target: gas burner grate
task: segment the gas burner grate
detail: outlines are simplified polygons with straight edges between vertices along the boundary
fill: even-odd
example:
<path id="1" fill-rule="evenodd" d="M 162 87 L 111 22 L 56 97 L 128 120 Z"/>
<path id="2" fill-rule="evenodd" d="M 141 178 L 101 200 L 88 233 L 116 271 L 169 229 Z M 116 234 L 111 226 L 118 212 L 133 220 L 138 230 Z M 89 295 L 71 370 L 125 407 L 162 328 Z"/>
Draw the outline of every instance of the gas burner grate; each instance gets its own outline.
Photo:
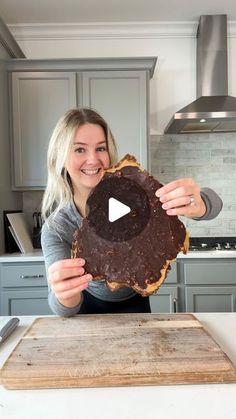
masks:
<path id="1" fill-rule="evenodd" d="M 193 251 L 212 250 L 236 250 L 236 237 L 191 237 L 190 239 L 190 243 L 189 250 Z"/>

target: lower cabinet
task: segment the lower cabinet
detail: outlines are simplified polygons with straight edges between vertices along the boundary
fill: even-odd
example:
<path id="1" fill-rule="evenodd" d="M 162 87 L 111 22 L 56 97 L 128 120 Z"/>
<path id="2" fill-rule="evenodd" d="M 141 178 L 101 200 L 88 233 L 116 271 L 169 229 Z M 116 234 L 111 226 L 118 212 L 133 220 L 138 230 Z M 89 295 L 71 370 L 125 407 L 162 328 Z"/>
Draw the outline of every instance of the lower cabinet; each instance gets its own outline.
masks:
<path id="1" fill-rule="evenodd" d="M 171 266 L 171 270 L 168 272 L 167 277 L 164 284 L 156 292 L 156 293 L 150 296 L 150 300 L 151 312 L 162 313 L 172 313 L 177 312 L 178 308 L 178 296 L 177 273 L 177 264 L 173 263 Z"/>
<path id="2" fill-rule="evenodd" d="M 41 315 L 52 314 L 47 301 L 47 289 L 43 289 L 31 290 L 33 289 L 13 290 L 7 291 L 3 290 L 1 294 L 1 315 L 17 316 L 24 315 Z"/>
<path id="3" fill-rule="evenodd" d="M 150 297 L 151 312 L 160 313 L 191 312 L 236 312 L 236 258 L 189 258 L 180 258 L 170 266 L 171 268 L 164 283 L 157 292 Z M 42 315 L 53 314 L 48 305 L 48 292 L 46 274 L 44 262 L 0 262 L 0 315 L 9 315 L 13 316 L 22 315 Z"/>
<path id="4" fill-rule="evenodd" d="M 236 312 L 236 287 L 228 287 L 224 286 L 220 287 L 208 286 L 196 287 L 185 287 L 185 293 L 186 311 L 189 312 Z"/>
<path id="5" fill-rule="evenodd" d="M 151 311 L 153 313 L 173 313 L 177 312 L 178 302 L 178 287 L 176 286 L 167 286 L 163 285 L 155 294 L 150 297 L 150 301 Z"/>
<path id="6" fill-rule="evenodd" d="M 165 282 L 155 294 L 150 297 L 151 311 L 160 313 L 169 312 L 236 312 L 236 258 L 189 258 L 179 258 L 172 266 L 172 268 L 167 277 Z"/>
<path id="7" fill-rule="evenodd" d="M 178 272 L 180 288 L 180 299 L 183 303 L 180 311 L 195 312 L 236 312 L 236 258 L 193 259 L 187 258 L 189 259 L 180 259 L 178 262 Z"/>
<path id="8" fill-rule="evenodd" d="M 0 294 L 0 314 L 6 316 L 29 315 L 43 315 L 52 314 L 52 313 L 48 305 L 48 300 L 47 298 L 48 292 L 45 267 L 43 262 L 34 262 L 4 263 L 4 262 L 0 264 L 0 279 L 1 283 Z"/>

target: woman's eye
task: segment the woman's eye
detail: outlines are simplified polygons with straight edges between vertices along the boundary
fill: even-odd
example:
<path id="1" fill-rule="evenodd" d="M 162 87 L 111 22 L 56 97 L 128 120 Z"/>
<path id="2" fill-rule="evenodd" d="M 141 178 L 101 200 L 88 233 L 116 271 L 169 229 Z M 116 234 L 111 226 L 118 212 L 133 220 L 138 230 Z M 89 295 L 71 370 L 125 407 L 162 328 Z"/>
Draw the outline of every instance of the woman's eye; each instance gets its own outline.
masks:
<path id="1" fill-rule="evenodd" d="M 98 151 L 100 152 L 107 151 L 107 148 L 104 146 L 100 146 L 102 147 L 98 147 L 97 150 Z"/>
<path id="2" fill-rule="evenodd" d="M 78 153 L 82 153 L 86 150 L 82 147 L 79 147 L 75 149 L 75 152 Z"/>

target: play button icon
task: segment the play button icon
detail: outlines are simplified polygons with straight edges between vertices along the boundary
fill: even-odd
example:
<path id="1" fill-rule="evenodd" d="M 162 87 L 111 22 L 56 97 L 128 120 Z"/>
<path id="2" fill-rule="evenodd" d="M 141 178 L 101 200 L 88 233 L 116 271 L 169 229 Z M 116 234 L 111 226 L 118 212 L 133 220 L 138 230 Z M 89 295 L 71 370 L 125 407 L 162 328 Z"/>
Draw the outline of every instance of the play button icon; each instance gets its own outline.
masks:
<path id="1" fill-rule="evenodd" d="M 135 181 L 126 177 L 113 175 L 103 178 L 93 191 L 87 201 L 89 212 L 87 218 L 90 227 L 94 230 L 97 235 L 106 240 L 116 242 L 127 241 L 140 234 L 147 224 L 150 216 L 149 199 L 144 189 Z"/>
<path id="2" fill-rule="evenodd" d="M 130 207 L 126 205 L 114 198 L 109 198 L 109 199 L 108 218 L 110 222 L 113 222 L 119 219 L 130 212 L 131 211 Z"/>

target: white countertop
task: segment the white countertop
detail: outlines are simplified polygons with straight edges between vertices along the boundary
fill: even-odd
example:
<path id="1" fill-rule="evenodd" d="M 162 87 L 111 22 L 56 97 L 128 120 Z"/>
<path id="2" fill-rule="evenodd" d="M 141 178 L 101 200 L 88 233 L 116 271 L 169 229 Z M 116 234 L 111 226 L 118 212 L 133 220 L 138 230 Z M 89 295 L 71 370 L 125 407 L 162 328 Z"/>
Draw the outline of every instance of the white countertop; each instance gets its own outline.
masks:
<path id="1" fill-rule="evenodd" d="M 6 390 L 0 386 L 0 419 L 53 419 L 143 419 L 190 419 L 232 419 L 236 417 L 236 384 L 205 384 L 199 385 L 153 386 L 101 388 L 33 390 Z M 236 365 L 236 313 L 195 313 L 195 315 Z M 0 368 L 34 318 L 25 316 L 20 318 L 20 324 L 15 332 L 0 347 Z M 0 327 L 7 321 L 8 317 L 0 317 Z"/>
<path id="2" fill-rule="evenodd" d="M 179 253 L 177 257 L 177 259 L 204 259 L 211 258 L 209 259 L 216 258 L 224 259 L 231 258 L 236 258 L 236 250 L 207 250 L 205 251 L 189 251 L 185 256 L 183 253 Z"/>
<path id="3" fill-rule="evenodd" d="M 221 258 L 219 259 L 226 258 L 236 258 L 236 250 L 227 250 L 229 251 L 221 250 L 216 250 L 212 251 L 208 250 L 209 251 L 192 251 L 188 252 L 185 256 L 183 253 L 179 253 L 177 257 L 178 260 L 185 259 L 194 259 Z M 0 262 L 8 263 L 17 262 L 43 262 L 44 258 L 41 250 L 36 250 L 33 252 L 24 254 L 20 253 L 4 254 L 0 255 Z"/>
<path id="4" fill-rule="evenodd" d="M 8 263 L 15 262 L 39 262 L 44 261 L 42 250 L 35 250 L 31 253 L 22 253 L 16 252 L 18 253 L 4 254 L 0 255 L 0 263 L 3 262 L 10 262 Z"/>

